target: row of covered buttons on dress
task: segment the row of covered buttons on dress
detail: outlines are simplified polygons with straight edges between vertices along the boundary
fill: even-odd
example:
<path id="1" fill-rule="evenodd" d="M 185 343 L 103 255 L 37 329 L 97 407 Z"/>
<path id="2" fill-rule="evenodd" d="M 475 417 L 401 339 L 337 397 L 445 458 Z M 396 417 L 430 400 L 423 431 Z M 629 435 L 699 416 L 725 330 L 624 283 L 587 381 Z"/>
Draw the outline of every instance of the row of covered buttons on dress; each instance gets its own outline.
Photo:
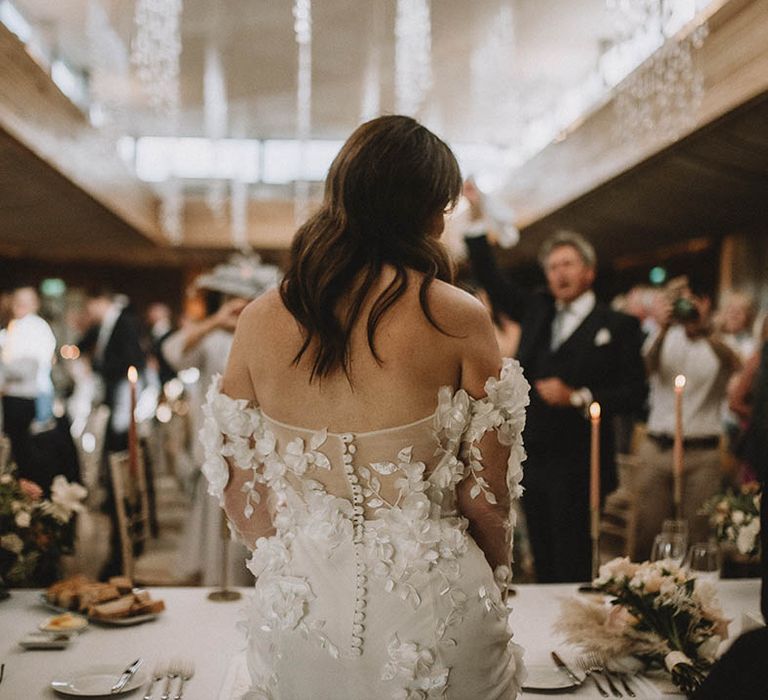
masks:
<path id="1" fill-rule="evenodd" d="M 362 555 L 362 545 L 364 524 L 362 487 L 352 465 L 356 448 L 353 434 L 345 433 L 340 436 L 343 447 L 342 459 L 346 476 L 351 489 L 353 506 L 352 510 L 353 536 L 356 572 L 356 589 L 351 640 L 351 652 L 355 657 L 362 654 L 364 626 L 367 605 L 366 594 L 367 577 Z"/>

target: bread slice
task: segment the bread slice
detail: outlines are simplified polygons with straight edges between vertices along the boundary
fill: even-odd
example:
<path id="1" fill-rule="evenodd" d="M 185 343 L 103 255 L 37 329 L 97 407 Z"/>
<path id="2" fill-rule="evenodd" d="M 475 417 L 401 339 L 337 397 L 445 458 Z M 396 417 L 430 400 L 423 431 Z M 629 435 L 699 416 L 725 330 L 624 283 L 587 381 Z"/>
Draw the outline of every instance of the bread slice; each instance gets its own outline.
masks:
<path id="1" fill-rule="evenodd" d="M 126 617 L 131 614 L 134 603 L 134 599 L 133 595 L 129 594 L 110 601 L 91 606 L 87 613 L 94 618 L 103 619 L 117 619 Z"/>
<path id="2" fill-rule="evenodd" d="M 125 576 L 116 576 L 109 579 L 108 583 L 118 589 L 121 594 L 126 594 L 131 592 L 133 588 L 133 583 L 131 579 Z"/>
<path id="3" fill-rule="evenodd" d="M 164 600 L 150 600 L 145 602 L 135 602 L 130 615 L 157 614 L 165 610 Z"/>
<path id="4" fill-rule="evenodd" d="M 120 593 L 117 588 L 108 584 L 100 583 L 94 583 L 83 586 L 80 592 L 79 601 L 79 610 L 88 610 L 93 606 L 101 603 L 114 600 L 120 597 Z"/>

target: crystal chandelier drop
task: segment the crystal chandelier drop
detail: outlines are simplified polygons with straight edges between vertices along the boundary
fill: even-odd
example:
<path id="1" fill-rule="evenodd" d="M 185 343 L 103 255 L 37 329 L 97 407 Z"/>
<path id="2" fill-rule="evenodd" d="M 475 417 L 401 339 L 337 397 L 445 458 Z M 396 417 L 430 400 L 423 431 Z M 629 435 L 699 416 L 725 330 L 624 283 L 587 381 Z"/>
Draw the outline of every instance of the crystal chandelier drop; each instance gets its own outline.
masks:
<path id="1" fill-rule="evenodd" d="M 134 15 L 136 31 L 131 48 L 131 61 L 153 111 L 162 118 L 168 131 L 175 134 L 177 130 L 180 104 L 180 88 L 179 83 L 181 44 L 180 20 L 182 9 L 182 0 L 137 0 Z M 161 192 L 160 220 L 162 229 L 172 244 L 179 245 L 183 238 L 183 220 L 184 198 L 182 183 L 173 176 L 162 185 Z"/>
<path id="2" fill-rule="evenodd" d="M 297 224 L 302 223 L 307 217 L 309 209 L 309 183 L 306 177 L 307 147 L 311 132 L 312 65 L 312 15 L 311 0 L 294 0 L 293 11 L 295 39 L 298 47 L 297 102 L 297 138 L 299 145 L 298 174 L 295 182 L 294 205 L 294 216 Z"/>
<path id="3" fill-rule="evenodd" d="M 120 125 L 123 109 L 124 92 L 129 83 L 129 59 L 126 47 L 110 23 L 109 17 L 100 0 L 90 0 L 88 4 L 86 27 L 89 63 L 90 117 L 92 124 L 101 130 L 107 148 L 112 151 L 120 134 Z"/>
<path id="4" fill-rule="evenodd" d="M 183 226 L 184 198 L 182 182 L 176 177 L 172 176 L 160 184 L 160 218 L 161 228 L 172 245 L 180 245 L 183 240 Z"/>
<path id="5" fill-rule="evenodd" d="M 397 0 L 395 28 L 395 107 L 397 113 L 415 116 L 419 114 L 428 93 L 432 85 L 431 46 L 431 21 L 429 0 Z"/>
<path id="6" fill-rule="evenodd" d="M 233 247 L 242 252 L 248 251 L 250 247 L 247 234 L 248 210 L 248 185 L 242 178 L 236 178 L 230 181 L 230 206 L 231 234 Z"/>
<path id="7" fill-rule="evenodd" d="M 370 31 L 370 41 L 363 80 L 360 114 L 360 122 L 368 121 L 380 115 L 381 111 L 381 53 L 383 18 L 383 9 L 381 0 L 373 0 L 371 4 Z"/>
<path id="8" fill-rule="evenodd" d="M 473 122 L 479 132 L 475 136 L 481 141 L 506 145 L 510 145 L 517 132 L 519 94 L 516 88 L 515 63 L 515 33 L 513 9 L 510 0 L 503 0 L 495 14 L 491 17 L 483 42 L 473 49 L 471 59 L 471 85 Z"/>
<path id="9" fill-rule="evenodd" d="M 220 53 L 212 41 L 206 46 L 203 82 L 204 104 L 204 120 L 206 137 L 214 143 L 227 136 L 228 106 L 226 88 Z M 206 192 L 206 203 L 218 224 L 223 220 L 226 212 L 226 190 L 225 183 L 217 177 L 209 183 Z M 218 158 L 219 148 L 214 148 L 214 158 Z"/>
<path id="10" fill-rule="evenodd" d="M 697 63 L 697 54 L 709 32 L 706 20 L 695 23 L 696 3 L 689 0 L 607 0 L 616 24 L 616 48 L 630 67 L 638 66 L 619 85 L 615 94 L 614 107 L 617 118 L 617 138 L 624 140 L 631 136 L 638 137 L 653 132 L 668 140 L 674 140 L 688 131 L 695 123 L 703 95 L 703 75 Z"/>
<path id="11" fill-rule="evenodd" d="M 173 123 L 177 119 L 180 99 L 179 92 L 179 68 L 181 49 L 180 18 L 182 10 L 182 0 L 137 0 L 135 8 L 135 17 L 136 32 L 132 44 L 131 61 L 152 107 L 159 115 L 170 118 Z M 170 125 L 175 128 L 175 122 Z"/>

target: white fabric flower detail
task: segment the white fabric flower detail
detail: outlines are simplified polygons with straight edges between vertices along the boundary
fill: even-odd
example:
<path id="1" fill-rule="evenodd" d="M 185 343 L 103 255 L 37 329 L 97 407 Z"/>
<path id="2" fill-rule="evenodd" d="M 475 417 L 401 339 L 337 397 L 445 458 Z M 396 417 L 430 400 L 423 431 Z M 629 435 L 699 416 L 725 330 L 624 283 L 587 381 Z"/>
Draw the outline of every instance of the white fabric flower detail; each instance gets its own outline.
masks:
<path id="1" fill-rule="evenodd" d="M 291 556 L 290 552 L 279 536 L 273 536 L 268 538 L 260 538 L 256 541 L 254 550 L 246 566 L 253 574 L 257 578 L 266 572 L 269 573 L 281 573 L 291 560 Z"/>
<path id="2" fill-rule="evenodd" d="M 413 642 L 402 642 L 395 634 L 386 648 L 390 659 L 384 666 L 381 678 L 385 681 L 399 679 L 404 682 L 403 689 L 393 697 L 409 700 L 442 696 L 448 683 L 449 669 L 439 664 L 436 659 L 436 654 L 434 650 Z"/>
<path id="3" fill-rule="evenodd" d="M 260 627 L 263 631 L 286 630 L 295 629 L 303 619 L 307 611 L 308 602 L 315 597 L 307 581 L 303 578 L 287 576 L 275 576 L 264 579 L 260 579 L 255 588 L 253 599 L 254 610 L 258 618 Z"/>
<path id="4" fill-rule="evenodd" d="M 317 449 L 324 444 L 327 438 L 327 430 L 324 429 L 313 434 L 310 440 L 309 450 L 305 452 L 304 441 L 300 438 L 296 438 L 290 441 L 286 447 L 285 454 L 283 458 L 288 468 L 298 476 L 304 475 L 311 466 L 328 470 L 332 469 L 329 459 Z"/>
<path id="5" fill-rule="evenodd" d="M 81 502 L 87 495 L 87 489 L 81 485 L 75 482 L 69 483 L 64 475 L 57 475 L 53 480 L 51 487 L 51 497 L 49 502 L 44 503 L 43 507 L 44 511 L 63 523 L 68 522 L 74 512 L 81 512 L 85 509 Z"/>

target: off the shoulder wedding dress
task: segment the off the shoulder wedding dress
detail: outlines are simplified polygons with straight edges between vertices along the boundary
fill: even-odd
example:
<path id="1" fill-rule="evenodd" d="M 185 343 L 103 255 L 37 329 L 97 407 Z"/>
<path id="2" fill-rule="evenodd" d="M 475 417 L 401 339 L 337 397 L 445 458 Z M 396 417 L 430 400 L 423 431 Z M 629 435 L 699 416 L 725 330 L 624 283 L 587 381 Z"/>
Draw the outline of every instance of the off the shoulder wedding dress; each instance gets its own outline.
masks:
<path id="1" fill-rule="evenodd" d="M 247 565 L 257 578 L 246 622 L 249 698 L 292 700 L 356 700 L 446 698 L 453 700 L 509 700 L 519 693 L 523 671 L 521 648 L 511 641 L 507 609 L 500 594 L 510 575 L 504 566 L 492 572 L 481 550 L 467 532 L 467 520 L 458 512 L 456 488 L 465 477 L 473 481 L 471 497 L 496 499 L 483 477 L 482 454 L 476 444 L 488 430 L 495 430 L 501 443 L 511 446 L 506 479 L 512 500 L 520 495 L 523 429 L 529 388 L 516 361 L 505 359 L 500 377 L 486 380 L 486 398 L 474 399 L 463 390 L 440 389 L 435 414 L 413 423 L 379 431 L 335 433 L 310 430 L 282 423 L 245 401 L 232 399 L 220 392 L 220 380 L 215 379 L 208 394 L 202 438 L 207 452 L 204 468 L 212 494 L 223 500 L 230 464 L 247 474 L 243 487 L 225 494 L 232 526 L 254 551 Z M 253 541 L 251 522 L 267 509 L 276 534 Z M 227 697 L 244 697 L 232 689 Z"/>

